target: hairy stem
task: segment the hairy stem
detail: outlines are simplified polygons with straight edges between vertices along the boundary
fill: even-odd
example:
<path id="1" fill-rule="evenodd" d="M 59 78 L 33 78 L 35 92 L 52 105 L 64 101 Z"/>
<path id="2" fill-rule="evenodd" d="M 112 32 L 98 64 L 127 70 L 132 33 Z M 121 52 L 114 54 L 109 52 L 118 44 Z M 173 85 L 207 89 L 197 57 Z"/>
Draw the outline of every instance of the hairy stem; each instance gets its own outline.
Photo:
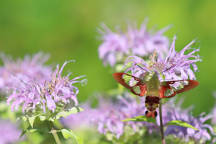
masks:
<path id="1" fill-rule="evenodd" d="M 159 111 L 160 123 L 160 130 L 162 142 L 162 144 L 166 144 L 165 138 L 164 135 L 164 129 L 163 124 L 162 111 L 162 105 L 160 101 L 159 107 Z"/>
<path id="2" fill-rule="evenodd" d="M 52 129 L 51 132 L 55 140 L 56 144 L 61 144 L 61 142 L 59 138 L 56 130 Z"/>

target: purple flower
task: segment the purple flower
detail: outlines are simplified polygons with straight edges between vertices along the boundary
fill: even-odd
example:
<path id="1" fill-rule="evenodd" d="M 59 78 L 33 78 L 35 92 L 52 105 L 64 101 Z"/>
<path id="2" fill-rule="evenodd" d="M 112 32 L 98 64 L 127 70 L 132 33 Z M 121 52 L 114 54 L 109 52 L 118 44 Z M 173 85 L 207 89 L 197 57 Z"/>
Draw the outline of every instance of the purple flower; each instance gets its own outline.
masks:
<path id="1" fill-rule="evenodd" d="M 192 140 L 198 143 L 204 143 L 207 141 L 211 140 L 211 135 L 215 135 L 214 134 L 213 128 L 209 125 L 204 123 L 212 117 L 211 115 L 206 115 L 205 117 L 204 113 L 201 114 L 197 117 L 193 117 L 191 114 L 191 108 L 185 109 L 183 109 L 179 106 L 181 106 L 181 102 L 176 105 L 174 105 L 174 101 L 173 100 L 163 105 L 163 118 L 164 124 L 165 124 L 170 121 L 175 120 L 180 120 L 188 123 L 198 129 L 198 131 L 195 130 L 191 128 L 182 127 L 178 126 L 174 126 L 172 125 L 168 126 L 165 132 L 165 135 L 174 135 L 179 138 L 180 138 L 184 141 L 189 142 L 187 141 Z M 159 119 L 157 119 L 157 123 L 159 124 Z"/>
<path id="2" fill-rule="evenodd" d="M 99 57 L 104 60 L 104 64 L 111 64 L 109 65 L 114 66 L 119 60 L 117 59 L 122 59 L 124 55 L 127 55 L 129 51 L 128 42 L 127 36 L 122 33 L 115 33 L 113 32 L 108 28 L 104 25 L 104 31 L 106 32 L 102 32 L 102 36 L 103 42 L 99 47 Z"/>
<path id="3" fill-rule="evenodd" d="M 98 131 L 103 134 L 105 135 L 108 133 L 112 134 L 112 135 L 118 139 L 123 135 L 128 132 L 128 128 L 129 128 L 136 133 L 143 129 L 145 126 L 150 128 L 151 131 L 152 129 L 151 124 L 144 122 L 122 122 L 122 120 L 145 114 L 145 106 L 144 102 L 139 103 L 135 98 L 133 98 L 127 94 L 124 96 L 119 96 L 116 102 L 106 101 L 100 101 L 100 106 L 96 109 L 98 110 L 100 114 L 98 114 L 94 120 L 94 122 L 97 126 Z"/>
<path id="4" fill-rule="evenodd" d="M 105 135 L 109 134 L 118 139 L 128 133 L 133 132 L 133 134 L 138 134 L 138 132 L 144 129 L 149 133 L 153 133 L 159 134 L 159 115 L 157 118 L 157 122 L 156 124 L 145 122 L 122 122 L 122 120 L 142 115 L 145 115 L 146 108 L 144 103 L 145 99 L 141 98 L 140 101 L 132 97 L 127 93 L 125 93 L 124 96 L 120 96 L 115 100 L 100 99 L 98 108 L 94 109 L 88 106 L 84 106 L 85 110 L 75 115 L 72 115 L 67 118 L 63 120 L 63 123 L 71 128 L 79 128 L 83 126 L 86 127 L 92 126 L 93 129 L 95 125 L 100 133 Z M 164 126 L 168 122 L 174 120 L 180 120 L 186 122 L 200 130 L 196 131 L 192 129 L 178 126 L 167 126 L 165 133 L 167 135 L 173 135 L 187 142 L 192 140 L 198 142 L 205 142 L 212 139 L 213 131 L 212 127 L 204 123 L 212 116 L 210 115 L 205 116 L 202 114 L 198 117 L 193 117 L 191 114 L 191 108 L 185 109 L 181 109 L 181 102 L 175 105 L 173 98 L 172 100 L 163 105 L 163 116 Z"/>
<path id="5" fill-rule="evenodd" d="M 18 59 L 15 61 L 14 61 L 10 58 L 2 54 L 1 57 L 3 61 L 3 65 L 4 66 L 0 67 L 0 89 L 4 91 L 12 86 L 14 82 L 14 77 L 19 77 L 22 79 L 34 81 L 43 81 L 48 80 L 52 72 L 51 68 L 48 66 L 44 66 L 44 63 L 48 60 L 49 56 L 42 53 L 39 53 L 31 57 L 27 55 L 23 60 L 19 59 Z"/>
<path id="6" fill-rule="evenodd" d="M 165 58 L 164 58 L 159 55 L 160 51 L 155 51 L 153 55 L 151 56 L 149 60 L 144 60 L 143 58 L 135 56 L 129 56 L 125 63 L 126 67 L 128 67 L 125 72 L 127 72 L 131 71 L 132 75 L 137 76 L 135 77 L 140 77 L 147 74 L 152 73 L 157 73 L 159 78 L 161 81 L 168 80 L 190 79 L 195 79 L 195 77 L 193 70 L 197 71 L 198 69 L 195 63 L 201 60 L 199 56 L 194 54 L 200 49 L 192 49 L 192 51 L 186 54 L 184 53 L 192 48 L 190 48 L 194 41 L 193 41 L 183 48 L 180 52 L 176 52 L 175 49 L 175 43 L 176 37 L 174 37 L 174 38 L 169 51 Z M 192 71 L 191 65 L 193 69 Z"/>
<path id="7" fill-rule="evenodd" d="M 150 54 L 151 54 L 156 50 L 160 51 L 161 56 L 162 56 L 168 52 L 169 42 L 168 38 L 164 36 L 163 35 L 164 32 L 168 30 L 169 27 L 164 28 L 157 32 L 153 33 L 148 32 L 146 27 L 146 23 L 144 23 L 140 26 L 142 27 L 139 29 L 135 26 L 128 26 L 128 30 L 126 35 L 128 35 L 129 47 L 131 49 L 132 53 L 132 55 L 141 56 L 139 57 L 147 56 Z"/>
<path id="8" fill-rule="evenodd" d="M 8 121 L 4 120 L 0 120 L 0 129 L 1 127 L 0 134 L 0 144 L 6 144 L 13 143 L 17 143 L 19 139 L 19 137 L 21 133 L 22 132 L 18 130 L 16 126 Z"/>
<path id="9" fill-rule="evenodd" d="M 163 36 L 163 33 L 168 29 L 166 28 L 165 28 L 157 32 L 153 33 L 147 31 L 146 28 L 146 24 L 142 24 L 141 28 L 139 29 L 138 29 L 134 26 L 128 25 L 128 30 L 124 33 L 119 31 L 117 32 L 113 32 L 108 28 L 104 25 L 103 26 L 104 31 L 101 32 L 102 36 L 103 43 L 99 46 L 99 57 L 103 60 L 104 64 L 108 64 L 112 66 L 112 68 L 115 64 L 120 62 L 123 63 L 125 58 L 130 55 L 137 55 L 142 57 L 147 56 L 152 53 L 156 50 L 159 50 L 161 55 L 168 52 L 168 49 L 169 41 L 167 37 Z"/>
<path id="10" fill-rule="evenodd" d="M 141 130 L 146 129 L 149 134 L 154 132 L 159 134 L 159 126 L 160 124 L 158 115 L 157 120 L 156 124 L 145 122 L 123 122 L 121 121 L 127 118 L 130 118 L 141 115 L 144 115 L 146 109 L 144 101 L 142 98 L 140 103 L 130 96 L 125 97 L 119 97 L 117 101 L 113 103 L 114 102 L 109 102 L 104 105 L 103 106 L 104 102 L 98 107 L 98 111 L 100 111 L 94 121 L 98 128 L 98 131 L 103 134 L 111 133 L 113 135 L 117 138 L 119 138 L 123 135 L 128 132 L 127 128 L 130 127 L 135 133 Z M 168 122 L 172 120 L 180 120 L 186 122 L 200 130 L 196 131 L 192 129 L 178 126 L 167 126 L 165 133 L 167 135 L 174 135 L 179 138 L 183 141 L 195 140 L 197 142 L 204 142 L 208 141 L 212 139 L 212 135 L 214 135 L 213 128 L 209 125 L 204 123 L 211 118 L 211 115 L 204 116 L 204 113 L 197 117 L 191 116 L 191 108 L 185 109 L 180 108 L 181 102 L 176 105 L 174 104 L 174 100 L 172 100 L 163 105 L 163 116 L 164 126 Z"/>
<path id="11" fill-rule="evenodd" d="M 77 97 L 78 92 L 79 92 L 78 88 L 73 85 L 76 83 L 83 82 L 78 80 L 82 77 L 76 77 L 72 79 L 69 78 L 70 75 L 65 76 L 61 76 L 63 69 L 68 62 L 65 62 L 61 68 L 57 65 L 57 67 L 55 71 L 49 76 L 50 79 L 43 82 L 43 81 L 38 82 L 27 79 L 26 80 L 23 76 L 21 80 L 18 76 L 13 78 L 14 84 L 12 88 L 12 93 L 8 98 L 7 102 L 12 105 L 11 106 L 12 110 L 16 110 L 20 107 L 22 107 L 22 111 L 25 113 L 29 113 L 39 112 L 46 113 L 47 111 L 56 112 L 56 113 L 69 108 L 78 104 Z"/>
<path id="12" fill-rule="evenodd" d="M 118 97 L 118 98 L 115 102 L 110 100 L 100 98 L 99 102 L 99 106 L 96 108 L 92 108 L 88 106 L 83 106 L 85 110 L 75 115 L 72 115 L 64 119 L 63 118 L 63 123 L 71 128 L 75 128 L 86 127 L 92 126 L 93 128 L 97 127 L 98 132 L 105 135 L 108 133 L 112 134 L 114 137 L 119 138 L 125 133 L 127 133 L 127 132 L 126 128 L 130 127 L 130 128 L 136 132 L 137 132 L 141 129 L 143 129 L 143 123 L 139 122 L 138 123 L 134 122 L 122 122 L 122 120 L 136 116 L 140 115 L 144 115 L 145 110 L 145 106 L 144 103 L 138 103 L 135 98 L 129 97 L 127 93 L 125 97 Z"/>

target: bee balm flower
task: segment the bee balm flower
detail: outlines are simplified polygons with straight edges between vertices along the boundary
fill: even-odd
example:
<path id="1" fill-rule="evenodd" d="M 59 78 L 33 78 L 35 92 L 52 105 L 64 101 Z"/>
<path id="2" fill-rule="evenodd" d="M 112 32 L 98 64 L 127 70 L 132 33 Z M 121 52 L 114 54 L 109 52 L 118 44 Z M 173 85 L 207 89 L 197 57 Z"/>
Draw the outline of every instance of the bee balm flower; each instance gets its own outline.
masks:
<path id="1" fill-rule="evenodd" d="M 68 62 L 65 62 L 61 68 L 60 69 L 58 65 L 56 69 L 52 74 L 49 80 L 43 82 L 27 81 L 14 77 L 14 81 L 18 81 L 19 82 L 14 82 L 18 84 L 13 87 L 13 90 L 11 96 L 10 94 L 7 101 L 9 105 L 10 104 L 11 104 L 11 108 L 16 110 L 20 107 L 22 107 L 22 109 L 23 113 L 30 114 L 38 112 L 47 113 L 57 113 L 68 109 L 69 108 L 78 104 L 77 97 L 78 92 L 79 92 L 78 88 L 74 86 L 75 83 L 79 83 L 83 81 L 78 80 L 82 77 L 76 77 L 72 79 L 69 78 L 69 75 L 65 76 L 62 76 L 62 73 L 63 69 Z"/>
<path id="2" fill-rule="evenodd" d="M 93 121 L 96 125 L 100 133 L 105 135 L 109 133 L 110 134 L 118 139 L 123 135 L 126 133 L 128 133 L 128 129 L 130 129 L 133 134 L 137 132 L 138 133 L 142 128 L 143 130 L 143 126 L 146 126 L 149 131 L 151 131 L 151 124 L 144 122 L 123 122 L 122 120 L 145 114 L 145 106 L 144 102 L 138 103 L 135 98 L 131 97 L 127 92 L 124 96 L 120 96 L 115 102 L 100 101 L 99 104 L 100 104 L 98 108 L 97 109 L 98 113 L 100 113 Z"/>
<path id="3" fill-rule="evenodd" d="M 48 60 L 49 56 L 41 53 L 39 53 L 31 57 L 29 56 L 25 56 L 25 58 L 23 60 L 19 59 L 15 61 L 14 61 L 4 55 L 2 55 L 3 65 L 4 66 L 0 67 L 0 89 L 3 91 L 7 90 L 5 89 L 10 89 L 10 87 L 13 87 L 14 81 L 13 77 L 19 77 L 22 79 L 41 82 L 46 80 L 49 79 L 50 75 L 52 72 L 51 67 L 43 65 Z"/>
<path id="4" fill-rule="evenodd" d="M 192 49 L 192 51 L 186 54 L 185 55 L 186 51 L 191 50 L 191 45 L 195 42 L 193 41 L 184 47 L 180 52 L 176 52 L 175 49 L 175 45 L 176 37 L 174 37 L 174 38 L 169 51 L 165 58 L 164 58 L 159 55 L 160 51 L 155 51 L 153 55 L 150 58 L 150 60 L 144 60 L 143 58 L 136 56 L 129 56 L 125 63 L 126 67 L 128 67 L 125 72 L 127 72 L 131 71 L 132 75 L 138 77 L 143 76 L 147 74 L 156 72 L 161 80 L 161 81 L 166 80 L 172 80 L 191 79 L 195 79 L 195 76 L 193 71 L 196 71 L 198 70 L 196 64 L 196 62 L 201 61 L 199 55 L 195 55 L 195 53 L 200 50 L 198 49 Z M 193 70 L 192 69 L 191 67 L 193 67 Z"/>
<path id="5" fill-rule="evenodd" d="M 192 116 L 191 113 L 191 108 L 185 109 L 183 109 L 179 106 L 181 106 L 181 102 L 176 105 L 174 105 L 174 101 L 169 101 L 169 102 L 163 105 L 163 119 L 165 124 L 169 121 L 176 120 L 180 120 L 188 123 L 198 129 L 199 130 L 195 130 L 191 128 L 177 126 L 173 125 L 169 125 L 166 130 L 165 133 L 165 135 L 173 135 L 177 137 L 182 139 L 182 140 L 187 142 L 191 140 L 196 142 L 197 143 L 206 143 L 206 142 L 211 140 L 212 139 L 212 135 L 214 135 L 213 128 L 208 124 L 206 124 L 206 121 L 210 119 L 213 116 L 211 115 L 204 115 L 204 113 L 201 114 L 197 117 Z M 158 120 L 158 125 L 159 123 L 159 118 Z"/>
<path id="6" fill-rule="evenodd" d="M 169 41 L 167 37 L 163 36 L 163 33 L 168 29 L 166 28 L 154 33 L 152 33 L 146 30 L 146 24 L 142 24 L 141 28 L 139 29 L 133 26 L 128 25 L 128 29 L 126 32 L 122 32 L 118 31 L 119 32 L 113 32 L 108 28 L 104 25 L 104 30 L 102 33 L 101 31 L 103 43 L 99 46 L 99 57 L 103 60 L 104 64 L 108 64 L 112 66 L 112 68 L 115 64 L 119 63 L 123 63 L 126 57 L 130 55 L 137 55 L 143 57 L 147 56 L 152 53 L 153 53 L 154 50 L 158 50 L 161 51 L 161 55 L 168 52 L 168 49 Z"/>

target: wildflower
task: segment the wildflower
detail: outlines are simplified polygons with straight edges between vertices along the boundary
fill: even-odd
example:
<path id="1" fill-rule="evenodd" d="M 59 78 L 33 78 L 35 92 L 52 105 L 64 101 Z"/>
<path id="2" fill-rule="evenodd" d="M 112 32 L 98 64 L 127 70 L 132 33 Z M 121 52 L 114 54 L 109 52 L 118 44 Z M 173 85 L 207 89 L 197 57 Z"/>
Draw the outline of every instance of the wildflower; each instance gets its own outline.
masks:
<path id="1" fill-rule="evenodd" d="M 193 117 L 191 114 L 191 108 L 186 109 L 182 109 L 181 106 L 182 101 L 176 105 L 174 105 L 174 101 L 172 100 L 167 103 L 163 105 L 163 120 L 166 126 L 167 121 L 168 122 L 174 120 L 180 120 L 188 123 L 198 129 L 198 131 L 191 128 L 183 127 L 172 125 L 168 126 L 165 132 L 165 135 L 173 135 L 177 137 L 182 139 L 182 140 L 187 142 L 190 140 L 192 140 L 198 143 L 205 143 L 210 140 L 212 139 L 211 135 L 214 135 L 213 128 L 208 124 L 206 124 L 204 123 L 212 117 L 212 115 L 206 115 L 205 117 L 204 113 L 201 114 L 197 117 Z M 159 118 L 157 121 L 159 125 Z"/>
<path id="2" fill-rule="evenodd" d="M 12 89 L 13 90 L 11 95 L 9 95 L 7 102 L 12 105 L 11 106 L 12 110 L 16 110 L 20 107 L 22 107 L 22 109 L 23 113 L 27 114 L 42 113 L 53 114 L 54 112 L 57 113 L 62 111 L 67 110 L 74 106 L 78 104 L 77 97 L 78 92 L 79 92 L 78 88 L 74 86 L 75 83 L 79 83 L 83 81 L 78 80 L 82 77 L 76 77 L 72 79 L 69 78 L 70 74 L 66 76 L 62 76 L 62 72 L 65 66 L 68 62 L 68 61 L 63 64 L 61 68 L 57 65 L 56 70 L 49 76 L 51 79 L 43 82 L 27 81 L 24 79 L 19 79 L 19 77 L 14 77 L 15 84 L 19 84 L 14 86 Z"/>
<path id="3" fill-rule="evenodd" d="M 159 55 L 160 51 L 155 51 L 153 55 L 151 56 L 149 60 L 145 60 L 142 58 L 137 56 L 133 56 L 129 57 L 128 58 L 125 63 L 125 64 L 127 68 L 129 64 L 129 68 L 128 68 L 124 71 L 127 72 L 131 71 L 132 75 L 137 76 L 135 77 L 140 77 L 147 74 L 156 73 L 161 81 L 188 79 L 195 79 L 194 71 L 197 71 L 198 69 L 196 65 L 196 62 L 201 61 L 199 55 L 195 55 L 195 53 L 200 50 L 198 49 L 194 49 L 190 52 L 187 54 L 185 54 L 186 51 L 192 49 L 190 48 L 194 41 L 193 41 L 184 47 L 180 52 L 176 52 L 175 49 L 175 45 L 176 37 L 174 37 L 174 38 L 169 51 L 165 58 L 164 58 Z M 191 65 L 193 67 L 193 71 L 191 67 Z"/>
<path id="4" fill-rule="evenodd" d="M 99 46 L 99 56 L 104 62 L 104 64 L 108 64 L 113 67 L 116 63 L 123 63 L 126 57 L 130 55 L 137 55 L 142 57 L 147 56 L 152 53 L 153 53 L 154 50 L 160 50 L 162 55 L 167 52 L 169 43 L 169 41 L 167 37 L 163 36 L 163 33 L 168 29 L 166 28 L 154 33 L 151 33 L 146 30 L 146 24 L 142 24 L 141 28 L 139 29 L 138 29 L 134 26 L 128 26 L 128 30 L 124 33 L 119 31 L 117 32 L 113 32 L 108 28 L 105 26 L 103 26 L 104 31 L 101 32 L 102 36 L 103 43 Z"/>
<path id="5" fill-rule="evenodd" d="M 168 38 L 164 36 L 163 37 L 163 33 L 169 29 L 169 27 L 166 27 L 162 29 L 157 32 L 153 33 L 148 32 L 146 27 L 146 23 L 143 23 L 140 29 L 137 29 L 136 26 L 133 26 L 129 25 L 128 27 L 127 36 L 128 34 L 129 48 L 131 49 L 132 53 L 132 55 L 136 55 L 142 57 L 147 56 L 151 54 L 156 50 L 160 51 L 161 56 L 162 56 L 168 52 L 169 42 Z"/>
<path id="6" fill-rule="evenodd" d="M 16 126 L 8 121 L 4 120 L 0 120 L 0 129 L 1 127 L 0 136 L 0 143 L 3 144 L 15 143 L 18 142 L 20 134 L 21 134 L 21 131 L 18 130 Z"/>
<path id="7" fill-rule="evenodd" d="M 101 33 L 103 34 L 102 38 L 104 42 L 99 46 L 99 57 L 104 60 L 104 64 L 111 64 L 109 65 L 114 66 L 118 60 L 118 59 L 122 59 L 124 55 L 126 55 L 128 52 L 128 48 L 129 50 L 127 38 L 124 34 L 121 34 L 115 33 L 110 30 L 106 27 L 104 25 L 105 32 Z"/>
<path id="8" fill-rule="evenodd" d="M 14 84 L 13 77 L 20 77 L 20 79 L 22 79 L 34 81 L 44 81 L 48 79 L 49 79 L 50 75 L 52 72 L 51 68 L 49 66 L 45 66 L 44 63 L 48 60 L 49 56 L 41 53 L 39 53 L 31 57 L 27 55 L 23 60 L 19 59 L 18 59 L 15 61 L 14 61 L 9 57 L 4 56 L 6 55 L 1 55 L 3 61 L 3 65 L 4 66 L 0 67 L 0 89 L 3 91 L 7 90 L 5 89 L 10 89 L 11 86 L 12 88 Z"/>
<path id="9" fill-rule="evenodd" d="M 149 127 L 149 131 L 151 131 L 152 130 L 150 126 L 152 126 L 151 124 L 143 122 L 123 122 L 122 120 L 145 114 L 145 105 L 143 102 L 139 103 L 136 99 L 132 97 L 127 93 L 123 96 L 119 96 L 116 102 L 110 102 L 100 101 L 100 106 L 96 109 L 101 113 L 97 115 L 97 119 L 96 117 L 93 122 L 95 123 L 97 127 L 99 132 L 105 135 L 109 133 L 111 134 L 118 139 L 123 135 L 127 133 L 128 133 L 128 129 L 131 129 L 131 133 L 132 131 L 135 133 L 141 131 L 143 128 L 143 126 Z"/>
<path id="10" fill-rule="evenodd" d="M 83 106 L 85 110 L 75 115 L 71 115 L 63 120 L 63 124 L 70 127 L 71 128 L 90 126 L 90 124 L 93 128 L 97 128 L 98 132 L 105 135 L 109 133 L 113 135 L 113 137 L 118 138 L 120 138 L 123 134 L 127 132 L 126 128 L 130 127 L 132 129 L 137 132 L 141 129 L 142 129 L 142 124 L 140 123 L 128 122 L 122 122 L 122 120 L 135 116 L 142 115 L 144 115 L 144 111 L 143 109 L 145 108 L 144 103 L 138 103 L 135 98 L 129 97 L 126 93 L 125 96 L 119 96 L 117 100 L 115 102 L 111 100 L 103 99 L 105 98 L 100 98 L 99 102 L 99 106 L 96 108 L 92 108 L 88 105 Z"/>

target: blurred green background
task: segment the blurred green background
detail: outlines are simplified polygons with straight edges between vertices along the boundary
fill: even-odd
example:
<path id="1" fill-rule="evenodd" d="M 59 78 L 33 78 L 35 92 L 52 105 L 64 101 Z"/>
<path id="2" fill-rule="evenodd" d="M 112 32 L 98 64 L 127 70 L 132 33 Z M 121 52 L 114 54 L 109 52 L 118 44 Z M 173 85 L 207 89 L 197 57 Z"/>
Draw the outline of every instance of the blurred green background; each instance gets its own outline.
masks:
<path id="1" fill-rule="evenodd" d="M 97 29 L 102 22 L 113 28 L 117 25 L 125 27 L 126 21 L 135 21 L 139 26 L 145 18 L 149 18 L 148 28 L 155 26 L 159 29 L 171 24 L 174 26 L 165 34 L 171 39 L 176 34 L 178 39 L 176 45 L 178 50 L 182 48 L 192 40 L 197 38 L 198 42 L 196 46 L 200 47 L 200 52 L 203 62 L 198 63 L 199 71 L 196 73 L 197 79 L 200 83 L 199 87 L 184 94 L 185 99 L 184 106 L 195 105 L 194 113 L 197 114 L 204 111 L 209 112 L 211 108 L 214 104 L 213 91 L 216 91 L 216 47 L 216 0 L 180 0 L 178 1 L 168 0 L 115 0 L 35 0 L 0 0 L 0 51 L 15 57 L 22 57 L 27 54 L 32 54 L 41 51 L 51 54 L 50 64 L 62 64 L 65 60 L 74 59 L 78 62 L 66 66 L 66 70 L 72 71 L 76 76 L 86 74 L 88 81 L 87 86 L 80 88 L 79 100 L 83 101 L 98 91 L 105 91 L 116 87 L 117 84 L 113 81 L 111 68 L 103 66 L 102 62 L 98 57 L 98 47 L 100 43 L 99 36 Z"/>

